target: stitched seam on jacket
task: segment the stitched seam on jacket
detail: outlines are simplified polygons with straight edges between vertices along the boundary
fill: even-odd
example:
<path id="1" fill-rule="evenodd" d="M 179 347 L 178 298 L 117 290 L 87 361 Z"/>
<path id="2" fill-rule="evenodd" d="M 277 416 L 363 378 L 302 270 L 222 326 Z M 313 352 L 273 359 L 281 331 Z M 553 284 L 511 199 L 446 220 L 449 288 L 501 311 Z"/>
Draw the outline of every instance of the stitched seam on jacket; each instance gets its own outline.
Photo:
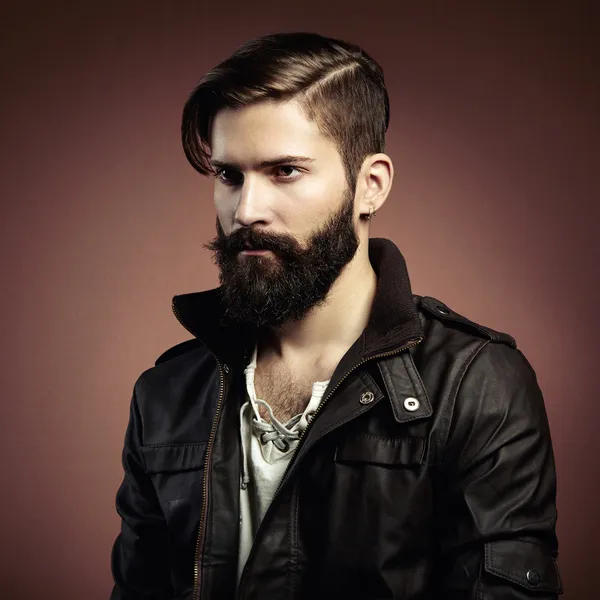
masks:
<path id="1" fill-rule="evenodd" d="M 488 552 L 487 545 L 484 544 L 484 556 L 480 563 L 480 567 L 478 575 L 476 582 L 476 594 L 477 600 L 484 600 L 483 592 L 481 582 L 483 575 L 485 562 L 487 562 L 487 556 Z"/>
<path id="2" fill-rule="evenodd" d="M 137 453 L 141 459 L 144 472 L 148 475 L 148 469 L 145 455 L 142 451 L 143 445 L 142 443 L 143 439 L 143 424 L 137 400 L 137 394 L 134 387 L 133 397 L 132 400 L 133 406 L 134 418 L 137 418 L 138 422 L 135 428 L 139 429 L 138 434 L 138 439 L 134 441 L 134 445 L 137 443 Z M 136 452 L 136 447 L 131 450 Z"/>
<path id="3" fill-rule="evenodd" d="M 431 410 L 431 407 L 424 384 L 419 375 L 411 355 L 408 351 L 403 357 L 404 365 L 412 386 L 416 393 L 421 392 L 423 396 L 422 403 L 425 404 L 425 400 L 427 403 L 427 408 Z M 404 419 L 407 422 L 423 418 L 427 415 L 421 414 L 416 414 L 413 416 Z"/>
<path id="4" fill-rule="evenodd" d="M 288 530 L 288 534 L 290 547 L 290 560 L 288 564 L 288 575 L 290 583 L 289 590 L 289 596 L 290 600 L 294 599 L 298 586 L 298 555 L 297 546 L 298 540 L 297 529 L 298 509 L 299 497 L 297 484 L 292 488 L 291 499 L 291 513 L 290 526 Z"/>
<path id="5" fill-rule="evenodd" d="M 476 357 L 490 342 L 489 339 L 482 342 L 471 354 L 464 362 L 451 387 L 449 394 L 449 405 L 445 413 L 440 420 L 444 423 L 439 435 L 435 437 L 440 440 L 436 448 L 437 457 L 440 459 L 436 461 L 442 466 L 445 462 L 445 453 L 447 446 L 449 434 L 457 398 L 466 373 Z"/>
<path id="6" fill-rule="evenodd" d="M 146 448 L 149 449 L 172 448 L 195 447 L 202 446 L 206 446 L 208 442 L 196 442 L 198 443 L 166 444 L 149 444 L 141 446 L 142 449 Z"/>
<path id="7" fill-rule="evenodd" d="M 504 568 L 494 566 L 494 556 L 493 543 L 489 543 L 490 551 L 490 558 L 491 556 L 489 571 L 499 575 L 509 575 L 515 578 L 510 580 L 520 585 L 524 585 L 522 574 L 516 573 Z M 552 588 L 550 582 L 543 580 L 536 586 L 525 586 L 529 589 L 543 591 L 548 591 L 548 588 Z M 531 545 L 539 549 L 543 552 L 545 549 L 542 545 L 532 542 L 524 540 L 518 540 L 519 543 L 523 543 Z M 550 555 L 555 572 L 557 571 L 553 558 Z M 539 586 L 543 584 L 543 588 Z"/>
<path id="8" fill-rule="evenodd" d="M 491 544 L 489 545 L 490 551 L 489 549 L 491 559 L 490 560 L 490 566 L 488 570 L 493 573 L 499 576 L 503 576 L 507 578 L 512 582 L 518 585 L 524 585 L 522 580 L 517 574 L 505 569 L 500 569 L 493 566 L 494 562 L 494 554 L 493 545 Z"/>
<path id="9" fill-rule="evenodd" d="M 383 382 L 385 390 L 390 402 L 393 414 L 397 421 L 401 421 L 402 417 L 398 412 L 397 404 L 398 400 L 388 368 L 384 360 L 377 360 L 377 366 Z"/>
<path id="10" fill-rule="evenodd" d="M 379 436 L 371 434 L 361 434 L 356 436 L 352 436 L 352 439 L 356 439 L 364 437 L 367 438 L 376 439 L 387 443 L 394 444 L 406 442 L 409 443 L 418 443 L 422 442 L 425 438 L 407 437 L 395 437 L 397 438 Z"/>

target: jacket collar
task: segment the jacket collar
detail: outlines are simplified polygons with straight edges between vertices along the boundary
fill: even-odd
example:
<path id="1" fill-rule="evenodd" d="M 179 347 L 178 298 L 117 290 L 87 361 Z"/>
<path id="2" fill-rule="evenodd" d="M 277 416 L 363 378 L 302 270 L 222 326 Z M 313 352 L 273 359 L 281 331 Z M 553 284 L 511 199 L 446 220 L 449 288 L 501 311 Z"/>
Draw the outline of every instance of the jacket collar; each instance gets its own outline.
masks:
<path id="1" fill-rule="evenodd" d="M 377 277 L 377 287 L 368 324 L 357 342 L 356 352 L 363 358 L 376 354 L 392 351 L 412 340 L 423 338 L 422 325 L 414 301 L 405 260 L 397 246 L 390 240 L 382 238 L 371 238 L 368 243 L 369 258 Z M 209 290 L 175 295 L 172 301 L 173 312 L 184 328 L 207 345 L 216 356 L 226 361 L 234 361 L 242 356 L 246 359 L 255 339 L 256 330 L 254 326 L 235 324 L 226 319 L 218 288 Z"/>

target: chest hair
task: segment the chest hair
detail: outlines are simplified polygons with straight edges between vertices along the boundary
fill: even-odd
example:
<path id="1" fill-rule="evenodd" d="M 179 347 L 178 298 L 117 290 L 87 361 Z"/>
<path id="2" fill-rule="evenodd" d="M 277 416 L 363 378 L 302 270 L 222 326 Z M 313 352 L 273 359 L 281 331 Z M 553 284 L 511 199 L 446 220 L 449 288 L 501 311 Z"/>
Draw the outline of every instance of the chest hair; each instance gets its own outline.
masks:
<path id="1" fill-rule="evenodd" d="M 267 402 L 273 410 L 274 415 L 280 422 L 285 423 L 292 417 L 303 412 L 311 399 L 313 383 L 312 378 L 295 373 L 285 365 L 276 365 L 255 371 L 255 388 L 257 397 Z M 260 415 L 268 421 L 268 414 L 264 407 L 260 407 Z"/>

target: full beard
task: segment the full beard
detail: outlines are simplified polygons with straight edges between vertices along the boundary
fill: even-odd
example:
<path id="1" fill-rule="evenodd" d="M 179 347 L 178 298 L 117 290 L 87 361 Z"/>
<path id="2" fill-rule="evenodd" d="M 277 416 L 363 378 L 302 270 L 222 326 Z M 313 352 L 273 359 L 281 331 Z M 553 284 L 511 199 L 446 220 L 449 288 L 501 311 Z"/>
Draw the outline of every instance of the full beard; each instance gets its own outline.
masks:
<path id="1" fill-rule="evenodd" d="M 342 207 L 319 229 L 311 235 L 305 248 L 291 235 L 269 233 L 248 227 L 239 229 L 227 237 L 217 218 L 217 236 L 205 246 L 214 252 L 214 262 L 219 267 L 220 291 L 227 318 L 234 322 L 265 326 L 277 326 L 287 322 L 301 320 L 312 308 L 323 304 L 332 285 L 356 253 L 359 243 L 353 220 L 353 195 L 347 191 Z M 239 255 L 247 242 L 255 249 L 270 250 L 269 255 Z"/>

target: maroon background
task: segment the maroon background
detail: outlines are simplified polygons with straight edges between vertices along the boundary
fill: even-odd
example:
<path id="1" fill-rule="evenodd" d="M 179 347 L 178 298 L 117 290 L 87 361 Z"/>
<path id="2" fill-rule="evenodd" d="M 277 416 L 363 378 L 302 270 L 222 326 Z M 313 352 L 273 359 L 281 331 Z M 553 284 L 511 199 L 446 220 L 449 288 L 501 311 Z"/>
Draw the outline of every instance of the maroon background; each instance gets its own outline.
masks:
<path id="1" fill-rule="evenodd" d="M 246 7 L 222 3 L 115 3 L 15 2 L 2 8 L 2 191 L 3 331 L 1 429 L 2 448 L 0 597 L 105 600 L 111 587 L 109 553 L 119 526 L 113 500 L 122 476 L 120 456 L 134 379 L 166 348 L 189 337 L 170 313 L 171 295 L 216 286 L 217 274 L 203 245 L 214 233 L 211 183 L 197 175 L 184 160 L 179 137 L 180 112 L 187 95 L 201 75 L 250 37 L 274 31 L 311 30 L 361 43 L 384 67 L 393 109 L 387 147 L 396 169 L 394 189 L 373 225 L 372 235 L 392 238 L 405 254 L 415 292 L 436 296 L 472 319 L 512 334 L 537 371 L 551 423 L 559 477 L 559 558 L 568 600 L 595 598 L 597 594 L 599 463 L 598 241 L 599 89 L 593 3 L 501 2 L 301 2 L 249 2 Z"/>

